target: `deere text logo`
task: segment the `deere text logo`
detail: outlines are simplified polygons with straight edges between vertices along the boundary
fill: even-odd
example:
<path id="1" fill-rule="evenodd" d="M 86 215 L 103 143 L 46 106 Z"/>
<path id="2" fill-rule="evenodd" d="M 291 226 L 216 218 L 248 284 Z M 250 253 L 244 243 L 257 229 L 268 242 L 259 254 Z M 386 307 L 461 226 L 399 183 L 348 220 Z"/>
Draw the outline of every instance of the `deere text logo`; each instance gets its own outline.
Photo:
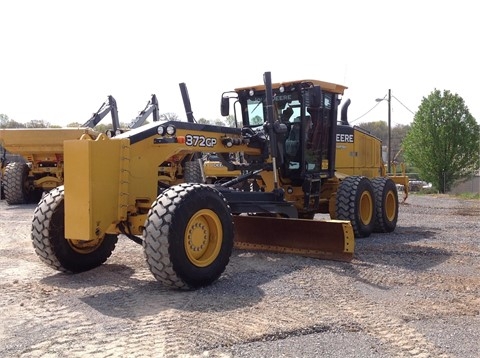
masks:
<path id="1" fill-rule="evenodd" d="M 336 137 L 336 142 L 345 143 L 354 143 L 354 135 L 352 134 L 337 134 Z"/>

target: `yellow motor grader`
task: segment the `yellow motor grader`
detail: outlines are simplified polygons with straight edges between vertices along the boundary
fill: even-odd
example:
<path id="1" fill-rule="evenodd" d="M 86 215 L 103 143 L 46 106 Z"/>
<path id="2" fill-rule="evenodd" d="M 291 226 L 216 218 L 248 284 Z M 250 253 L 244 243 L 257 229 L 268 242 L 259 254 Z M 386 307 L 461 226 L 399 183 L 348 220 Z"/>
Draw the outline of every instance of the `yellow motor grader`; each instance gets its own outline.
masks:
<path id="1" fill-rule="evenodd" d="M 64 142 L 64 184 L 45 194 L 34 212 L 31 236 L 36 253 L 44 263 L 59 271 L 80 272 L 94 268 L 105 262 L 113 251 L 120 235 L 143 245 L 146 262 L 155 278 L 167 286 L 183 289 L 193 289 L 211 284 L 220 277 L 229 261 L 233 247 L 295 254 L 317 258 L 350 261 L 354 252 L 354 237 L 368 236 L 374 230 L 387 232 L 395 229 L 398 212 L 398 198 L 396 188 L 391 179 L 379 176 L 377 184 L 362 175 L 336 176 L 335 162 L 338 104 L 346 87 L 316 80 L 303 80 L 272 84 L 270 72 L 265 72 L 263 85 L 241 88 L 222 94 L 221 113 L 226 116 L 232 103 L 241 128 L 235 128 L 180 121 L 154 122 L 110 138 L 102 134 L 94 140 L 86 136 Z M 240 171 L 241 175 L 220 184 L 202 184 L 199 153 L 216 153 L 229 170 Z M 329 213 L 333 219 L 325 220 L 313 219 L 316 213 Z M 235 153 L 242 153 L 242 161 L 236 160 Z"/>

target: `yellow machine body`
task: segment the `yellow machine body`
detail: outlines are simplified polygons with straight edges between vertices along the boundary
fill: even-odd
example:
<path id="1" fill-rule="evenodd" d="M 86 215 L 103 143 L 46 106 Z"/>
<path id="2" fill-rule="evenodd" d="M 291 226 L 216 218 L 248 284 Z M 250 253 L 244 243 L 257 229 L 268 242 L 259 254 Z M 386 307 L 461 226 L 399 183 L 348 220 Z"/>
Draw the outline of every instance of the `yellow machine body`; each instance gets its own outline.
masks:
<path id="1" fill-rule="evenodd" d="M 131 220 L 130 231 L 135 235 L 141 235 L 146 215 L 150 206 L 158 195 L 158 183 L 162 182 L 166 187 L 182 182 L 183 170 L 181 163 L 187 156 L 198 151 L 229 151 L 222 143 L 223 138 L 239 139 L 233 133 L 228 136 L 208 130 L 208 125 L 188 125 L 189 129 L 180 129 L 182 122 L 176 122 L 176 136 L 160 137 L 156 130 L 159 124 L 152 124 L 153 132 L 132 144 L 128 136 L 120 135 L 111 139 L 103 135 L 94 140 L 89 139 L 65 141 L 65 202 L 66 238 L 78 240 L 91 240 L 107 233 L 118 233 L 116 223 Z M 233 153 L 236 150 L 257 153 L 256 149 L 252 150 L 243 144 L 229 150 Z M 136 130 L 129 131 L 128 135 L 135 138 L 135 132 L 143 133 L 148 124 Z M 82 210 L 82 215 L 74 214 Z"/>
<path id="2" fill-rule="evenodd" d="M 384 163 L 382 156 L 382 144 L 381 140 L 359 127 L 346 125 L 339 125 L 337 128 L 336 141 L 336 161 L 337 177 L 343 177 L 357 175 L 365 176 L 369 178 L 382 177 L 388 177 L 404 188 L 404 201 L 408 196 L 408 176 L 406 175 L 404 166 L 402 166 L 402 173 L 397 174 L 396 165 L 392 163 L 393 174 L 386 173 L 386 163 Z"/>
<path id="3" fill-rule="evenodd" d="M 221 114 L 227 117 L 232 106 L 236 123 L 235 128 L 197 123 L 193 118 L 187 91 L 181 86 L 188 121 L 153 122 L 114 136 L 83 134 L 63 141 L 64 171 L 64 185 L 49 192 L 40 202 L 32 223 L 32 239 L 38 255 L 48 266 L 65 271 L 80 272 L 100 265 L 108 258 L 121 234 L 143 245 L 146 260 L 154 277 L 169 286 L 180 288 L 193 288 L 207 285 L 219 277 L 227 264 L 232 248 L 287 253 L 325 259 L 349 261 L 354 257 L 355 237 L 367 237 L 373 232 L 390 232 L 395 230 L 398 212 L 397 186 L 385 173 L 380 140 L 360 129 L 337 123 L 339 104 L 346 87 L 318 80 L 303 80 L 272 83 L 269 72 L 264 74 L 264 84 L 239 88 L 221 94 Z M 329 214 L 329 218 L 322 219 L 316 214 Z"/>
<path id="4" fill-rule="evenodd" d="M 381 155 L 381 142 L 375 137 L 357 127 L 350 127 L 338 126 L 336 137 L 336 168 L 337 172 L 348 176 L 357 175 L 365 176 L 371 178 L 380 176 L 383 163 Z"/>

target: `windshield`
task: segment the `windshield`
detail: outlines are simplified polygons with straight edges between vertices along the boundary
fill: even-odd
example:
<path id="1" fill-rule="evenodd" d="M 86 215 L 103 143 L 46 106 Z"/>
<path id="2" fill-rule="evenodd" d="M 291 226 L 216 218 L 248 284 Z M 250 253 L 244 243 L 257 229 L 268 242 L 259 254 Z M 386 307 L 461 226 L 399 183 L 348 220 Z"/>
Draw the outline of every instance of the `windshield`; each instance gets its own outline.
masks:
<path id="1" fill-rule="evenodd" d="M 275 119 L 279 119 L 283 122 L 288 122 L 293 123 L 295 119 L 300 117 L 301 113 L 301 106 L 298 94 L 296 91 L 288 94 L 278 93 L 273 94 Z M 245 125 L 250 126 L 256 126 L 263 125 L 266 120 L 265 97 L 263 93 L 258 95 L 247 98 L 246 104 L 247 118 Z"/>
<path id="2" fill-rule="evenodd" d="M 335 94 L 322 90 L 320 107 L 309 107 L 310 93 L 308 89 L 297 90 L 282 92 L 275 89 L 273 95 L 274 121 L 278 121 L 286 125 L 286 133 L 279 136 L 277 140 L 283 141 L 280 146 L 283 150 L 283 156 L 282 161 L 285 175 L 291 178 L 300 178 L 306 173 L 319 173 L 331 170 L 331 139 L 334 134 L 332 126 L 336 121 Z M 242 104 L 243 125 L 253 128 L 263 126 L 266 120 L 267 113 L 265 91 L 256 93 L 252 96 L 245 92 L 238 96 Z"/>

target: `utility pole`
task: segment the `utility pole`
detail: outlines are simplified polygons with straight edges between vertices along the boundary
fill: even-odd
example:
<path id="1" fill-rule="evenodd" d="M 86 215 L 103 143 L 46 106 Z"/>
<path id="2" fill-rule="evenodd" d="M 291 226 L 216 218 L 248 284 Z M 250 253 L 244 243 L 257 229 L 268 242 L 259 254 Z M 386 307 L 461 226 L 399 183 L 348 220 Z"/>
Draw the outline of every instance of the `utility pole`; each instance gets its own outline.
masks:
<path id="1" fill-rule="evenodd" d="M 388 92 L 387 100 L 388 104 L 388 131 L 387 150 L 387 173 L 391 173 L 391 89 L 389 89 Z M 385 100 L 385 98 L 378 98 L 377 97 L 376 102 L 380 102 Z"/>
<path id="2" fill-rule="evenodd" d="M 389 89 L 388 92 L 388 131 L 387 156 L 388 163 L 387 164 L 387 172 L 391 174 L 391 89 Z"/>

